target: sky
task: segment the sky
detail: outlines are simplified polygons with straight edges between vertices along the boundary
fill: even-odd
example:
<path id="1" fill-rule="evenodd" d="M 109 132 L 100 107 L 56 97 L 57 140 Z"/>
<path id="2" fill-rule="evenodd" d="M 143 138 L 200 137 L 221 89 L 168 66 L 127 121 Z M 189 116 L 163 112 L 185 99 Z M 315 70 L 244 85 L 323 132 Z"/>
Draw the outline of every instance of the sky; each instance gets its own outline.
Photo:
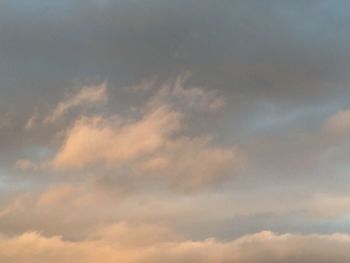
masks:
<path id="1" fill-rule="evenodd" d="M 284 1 L 270 0 L 233 1 L 185 0 L 74 0 L 38 1 L 0 0 L 0 261 L 4 263 L 24 262 L 29 263 L 113 263 L 194 262 L 267 263 L 282 262 L 295 263 L 350 262 L 350 257 L 350 100 L 350 34 L 350 2 L 345 0 Z"/>

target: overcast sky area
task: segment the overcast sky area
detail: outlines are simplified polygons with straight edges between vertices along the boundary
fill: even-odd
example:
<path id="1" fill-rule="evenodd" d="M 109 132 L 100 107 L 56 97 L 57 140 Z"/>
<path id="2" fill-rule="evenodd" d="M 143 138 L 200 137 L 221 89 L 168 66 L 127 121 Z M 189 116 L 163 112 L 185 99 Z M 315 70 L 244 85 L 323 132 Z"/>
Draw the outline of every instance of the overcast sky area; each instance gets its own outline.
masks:
<path id="1" fill-rule="evenodd" d="M 350 262 L 350 33 L 350 2 L 345 0 L 283 1 L 240 0 L 236 1 L 178 0 L 61 0 L 51 1 L 29 0 L 0 0 L 0 262 L 5 263 L 97 263 L 210 262 L 254 263 L 309 263 Z"/>

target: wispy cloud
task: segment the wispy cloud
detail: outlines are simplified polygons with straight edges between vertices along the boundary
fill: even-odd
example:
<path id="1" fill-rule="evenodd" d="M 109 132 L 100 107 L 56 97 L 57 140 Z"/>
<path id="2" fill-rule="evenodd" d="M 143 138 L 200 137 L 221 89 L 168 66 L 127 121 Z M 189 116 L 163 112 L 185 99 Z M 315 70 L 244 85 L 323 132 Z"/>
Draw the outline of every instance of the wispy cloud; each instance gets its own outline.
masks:
<path id="1" fill-rule="evenodd" d="M 87 108 L 101 104 L 105 104 L 108 100 L 107 89 L 107 85 L 105 82 L 99 85 L 84 86 L 77 91 L 72 91 L 66 94 L 65 98 L 61 101 L 51 110 L 49 114 L 39 114 L 38 109 L 36 111 L 27 121 L 25 125 L 25 129 L 29 130 L 41 123 L 44 124 L 52 124 L 58 121 L 71 111 L 77 108 Z"/>

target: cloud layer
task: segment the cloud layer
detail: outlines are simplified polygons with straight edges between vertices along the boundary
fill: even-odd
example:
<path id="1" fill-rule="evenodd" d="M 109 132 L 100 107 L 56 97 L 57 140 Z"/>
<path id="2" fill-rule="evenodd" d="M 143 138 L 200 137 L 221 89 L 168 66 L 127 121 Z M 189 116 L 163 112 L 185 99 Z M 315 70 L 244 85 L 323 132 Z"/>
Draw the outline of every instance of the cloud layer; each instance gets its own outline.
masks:
<path id="1" fill-rule="evenodd" d="M 233 241 L 223 242 L 213 239 L 209 239 L 202 241 L 182 240 L 174 241 L 173 237 L 169 242 L 164 236 L 163 230 L 153 226 L 141 226 L 134 228 L 124 223 L 113 226 L 113 231 L 107 231 L 108 238 L 104 236 L 79 242 L 64 241 L 59 237 L 44 237 L 37 233 L 30 232 L 11 238 L 4 236 L 0 237 L 0 258 L 4 263 L 13 262 L 14 259 L 30 263 L 51 262 L 63 263 L 71 261 L 85 263 L 101 261 L 108 263 L 113 262 L 207 262 L 255 263 L 268 262 L 296 262 L 346 262 L 350 257 L 348 250 L 350 243 L 350 237 L 344 234 L 324 235 L 301 235 L 289 234 L 279 235 L 267 231 L 245 236 Z"/>
<path id="2" fill-rule="evenodd" d="M 349 49 L 350 3 L 345 0 L 334 1 L 316 0 L 311 3 L 303 1 L 244 0 L 230 1 L 182 0 L 173 1 L 151 0 L 144 1 L 80 0 L 42 1 L 36 0 L 0 2 L 0 262 L 6 262 L 172 262 L 348 262 L 350 201 L 349 188 L 350 128 Z"/>

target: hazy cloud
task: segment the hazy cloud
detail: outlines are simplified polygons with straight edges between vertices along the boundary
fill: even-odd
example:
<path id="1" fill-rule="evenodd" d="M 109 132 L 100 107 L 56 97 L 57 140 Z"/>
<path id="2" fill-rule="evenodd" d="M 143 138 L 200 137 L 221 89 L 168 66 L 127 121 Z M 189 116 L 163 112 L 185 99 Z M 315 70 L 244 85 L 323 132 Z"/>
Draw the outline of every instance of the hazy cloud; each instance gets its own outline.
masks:
<path id="1" fill-rule="evenodd" d="M 349 47 L 350 1 L 261 1 L 157 0 L 137 1 L 85 0 L 37 1 L 4 0 L 0 2 L 0 231 L 0 262 L 6 262 L 165 262 L 348 262 L 349 197 L 350 121 L 349 82 L 350 58 Z"/>
<path id="2" fill-rule="evenodd" d="M 118 261 L 127 262 L 220 262 L 254 263 L 269 262 L 318 262 L 343 262 L 350 258 L 348 250 L 350 241 L 349 236 L 345 234 L 323 235 L 301 235 L 289 234 L 279 235 L 267 231 L 245 236 L 233 241 L 223 242 L 213 239 L 209 239 L 202 241 L 183 240 L 175 241 L 172 237 L 170 241 L 161 239 L 163 232 L 162 228 L 145 226 L 133 228 L 125 223 L 114 226 L 113 232 L 107 232 L 107 236 L 100 232 L 98 239 L 75 242 L 64 241 L 58 236 L 48 238 L 34 232 L 30 232 L 11 238 L 4 236 L 0 237 L 0 258 L 4 263 L 11 262 L 15 259 L 30 263 L 47 262 L 58 262 L 62 263 L 74 261 L 84 263 L 100 261 L 107 262 L 114 262 Z M 121 233 L 123 238 L 114 240 L 109 237 L 114 234 L 118 237 Z M 145 241 L 146 243 L 136 244 Z"/>

